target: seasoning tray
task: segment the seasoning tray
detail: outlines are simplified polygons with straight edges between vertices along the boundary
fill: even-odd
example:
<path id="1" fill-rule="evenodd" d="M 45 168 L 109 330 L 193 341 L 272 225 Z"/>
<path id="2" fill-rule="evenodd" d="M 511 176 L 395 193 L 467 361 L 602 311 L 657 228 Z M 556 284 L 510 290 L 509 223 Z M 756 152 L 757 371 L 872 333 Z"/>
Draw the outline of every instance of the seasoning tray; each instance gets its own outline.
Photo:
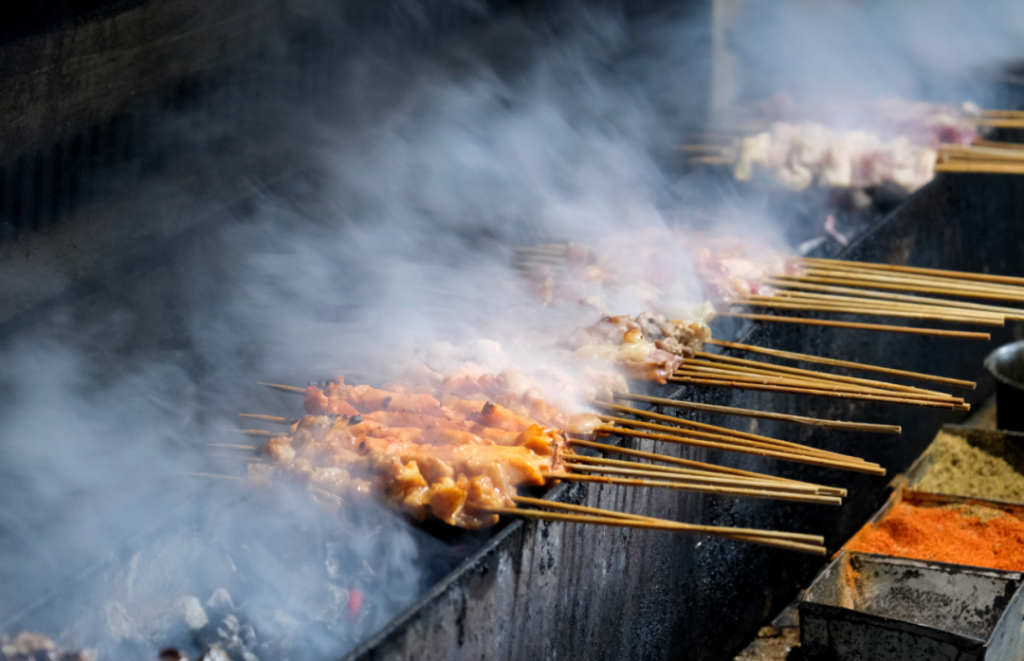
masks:
<path id="1" fill-rule="evenodd" d="M 1024 476 L 1024 433 L 995 430 L 985 430 L 954 425 L 945 425 L 941 432 L 961 438 L 971 445 L 1006 461 Z M 918 493 L 941 493 L 943 492 L 919 490 L 918 486 L 936 461 L 938 454 L 936 450 L 939 441 L 937 437 L 909 468 L 899 486 L 913 490 Z M 986 505 L 999 507 L 1003 504 L 1023 506 L 1024 502 L 978 498 L 975 494 L 972 498 Z"/>
<path id="2" fill-rule="evenodd" d="M 951 661 L 1024 661 L 1024 638 L 1021 621 L 1024 604 L 1024 577 L 1021 573 L 913 560 L 843 550 L 819 574 L 799 604 L 801 629 L 801 658 L 811 661 L 929 661 L 944 659 Z"/>
<path id="3" fill-rule="evenodd" d="M 816 577 L 799 603 L 802 658 L 808 661 L 931 661 L 939 658 L 954 661 L 1024 661 L 1024 601 L 1024 573 L 856 552 L 844 548 Z M 877 523 L 902 501 L 914 505 L 974 505 L 1001 510 L 1024 519 L 1024 505 L 918 491 L 907 488 L 909 472 L 868 522 Z"/>

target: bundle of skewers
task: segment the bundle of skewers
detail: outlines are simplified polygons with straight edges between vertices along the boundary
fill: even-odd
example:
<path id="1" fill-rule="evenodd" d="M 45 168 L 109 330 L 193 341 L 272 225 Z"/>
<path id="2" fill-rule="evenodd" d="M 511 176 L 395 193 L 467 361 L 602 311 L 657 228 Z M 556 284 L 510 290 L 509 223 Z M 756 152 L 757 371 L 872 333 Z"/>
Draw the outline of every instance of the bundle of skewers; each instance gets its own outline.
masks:
<path id="1" fill-rule="evenodd" d="M 705 291 L 713 297 L 714 317 L 976 340 L 991 340 L 989 332 L 948 329 L 814 317 L 786 316 L 787 312 L 806 312 L 853 316 L 875 317 L 995 327 L 1024 318 L 1024 310 L 995 303 L 1024 302 L 1024 278 L 923 269 L 829 259 L 797 258 L 764 250 L 753 260 L 739 244 L 700 246 L 689 254 Z M 571 284 L 584 280 L 599 280 L 604 288 L 612 277 L 603 263 L 605 256 L 591 252 L 588 257 L 569 257 L 587 253 L 583 248 L 569 244 L 547 244 L 539 254 L 533 246 L 516 250 L 515 265 L 529 279 L 549 281 L 548 289 L 557 290 L 559 280 Z M 765 314 L 770 309 L 784 314 Z"/>
<path id="2" fill-rule="evenodd" d="M 247 429 L 242 433 L 264 440 L 261 444 L 211 444 L 245 454 L 248 482 L 265 487 L 283 481 L 302 483 L 314 502 L 334 513 L 366 497 L 381 500 L 418 521 L 434 520 L 472 530 L 488 527 L 507 517 L 696 533 L 823 555 L 823 538 L 814 535 L 686 523 L 538 498 L 534 491 L 564 482 L 686 491 L 710 495 L 840 505 L 845 490 L 621 445 L 620 438 L 676 445 L 881 476 L 885 468 L 857 457 L 635 407 L 639 403 L 671 411 L 697 411 L 845 431 L 899 434 L 899 426 L 826 419 L 663 398 L 631 392 L 626 380 L 741 389 L 963 411 L 970 409 L 964 399 L 934 387 L 974 388 L 973 382 L 719 340 L 711 335 L 712 305 L 704 304 L 686 321 L 647 311 L 633 317 L 608 315 L 561 340 L 559 350 L 585 367 L 569 381 L 592 383 L 553 405 L 536 379 L 508 369 L 493 373 L 471 364 L 438 372 L 420 363 L 383 387 L 347 384 L 343 378 L 304 387 L 263 384 L 304 396 L 305 416 L 294 418 L 256 413 L 243 415 L 287 430 Z M 759 264 L 704 247 L 696 261 L 706 289 L 714 292 L 719 307 L 744 306 L 901 317 L 993 325 L 1024 316 L 1013 308 L 956 299 L 1024 300 L 1024 279 L 771 255 Z M 605 287 L 615 279 L 589 251 L 573 244 L 548 244 L 516 250 L 516 265 L 523 273 L 543 275 L 545 303 L 558 304 L 561 281 L 582 274 Z M 833 325 L 962 337 L 984 337 L 988 334 L 835 321 Z M 762 315 L 769 320 L 816 324 L 827 320 Z M 888 378 L 918 381 L 918 386 L 892 382 Z M 762 317 L 727 311 L 719 316 Z M 601 305 L 589 296 L 583 307 Z M 846 369 L 841 375 L 823 368 Z"/>
<path id="3" fill-rule="evenodd" d="M 1024 303 L 1024 278 L 816 258 L 799 258 L 794 272 L 774 274 L 765 278 L 764 283 L 771 290 L 766 294 L 741 294 L 732 299 L 731 304 L 771 309 L 904 318 L 1000 327 L 1007 321 L 1024 321 L 1024 310 L 994 303 Z M 887 326 L 889 330 L 981 339 L 989 339 L 989 334 Z"/>
<path id="4" fill-rule="evenodd" d="M 591 403 L 606 413 L 568 415 L 527 393 L 496 392 L 489 383 L 480 383 L 481 391 L 464 396 L 442 391 L 410 393 L 417 386 L 395 384 L 386 389 L 347 385 L 340 379 L 304 388 L 266 383 L 273 388 L 304 395 L 306 415 L 297 421 L 254 413 L 248 417 L 290 425 L 285 433 L 248 429 L 244 433 L 269 439 L 261 446 L 227 445 L 251 453 L 248 479 L 260 484 L 283 478 L 302 481 L 315 501 L 328 508 L 340 509 L 349 501 L 378 496 L 418 520 L 438 519 L 452 525 L 475 530 L 496 524 L 500 516 L 705 534 L 815 554 L 825 553 L 820 536 L 764 530 L 692 524 L 541 499 L 519 494 L 519 488 L 546 487 L 565 481 L 612 485 L 622 487 L 672 489 L 708 494 L 839 505 L 846 492 L 840 489 L 610 444 L 602 437 L 629 436 L 878 475 L 885 474 L 881 466 L 853 457 L 766 437 L 599 401 Z M 747 411 L 722 407 L 737 415 Z"/>
<path id="5" fill-rule="evenodd" d="M 671 489 L 707 494 L 839 505 L 845 490 L 608 443 L 614 438 L 633 438 L 882 476 L 885 468 L 862 459 L 782 440 L 628 406 L 636 401 L 677 410 L 696 410 L 839 430 L 899 434 L 899 426 L 830 420 L 653 397 L 619 390 L 585 401 L 596 413 L 569 413 L 547 403 L 534 388 L 523 388 L 524 378 L 465 371 L 425 377 L 421 368 L 417 378 L 378 388 L 346 385 L 342 378 L 304 388 L 275 384 L 262 385 L 304 396 L 306 416 L 297 420 L 261 414 L 244 414 L 249 418 L 290 426 L 287 432 L 244 430 L 247 435 L 269 439 L 263 445 L 213 444 L 250 453 L 249 480 L 266 486 L 279 479 L 299 480 L 318 504 L 336 512 L 352 499 L 378 497 L 418 520 L 436 519 L 451 525 L 477 530 L 495 524 L 501 516 L 703 534 L 815 554 L 825 553 L 820 536 L 753 529 L 692 524 L 520 495 L 519 488 L 549 487 L 560 482 L 583 482 L 621 487 Z M 968 408 L 961 399 L 935 391 L 701 352 L 705 342 L 780 358 L 877 371 L 951 385 L 974 387 L 968 382 L 717 341 L 706 337 L 686 347 L 687 358 L 667 381 L 687 383 L 693 379 L 730 385 L 956 409 Z"/>

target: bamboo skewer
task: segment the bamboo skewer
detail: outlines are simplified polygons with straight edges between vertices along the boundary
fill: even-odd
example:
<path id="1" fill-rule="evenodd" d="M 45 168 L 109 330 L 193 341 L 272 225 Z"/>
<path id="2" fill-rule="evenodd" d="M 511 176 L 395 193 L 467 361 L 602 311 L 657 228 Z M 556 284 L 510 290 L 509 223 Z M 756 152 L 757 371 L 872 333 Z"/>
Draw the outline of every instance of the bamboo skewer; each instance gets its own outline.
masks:
<path id="1" fill-rule="evenodd" d="M 668 381 L 674 383 L 782 393 L 825 397 L 839 399 L 845 399 L 937 408 L 968 411 L 971 407 L 967 404 L 919 399 L 880 396 L 863 393 L 856 393 L 772 384 L 748 380 L 734 379 L 697 378 L 688 375 L 668 377 Z"/>
<path id="2" fill-rule="evenodd" d="M 977 386 L 974 382 L 946 377 L 896 369 L 800 353 L 767 348 L 750 345 L 719 340 L 709 339 L 706 344 L 752 353 L 760 354 L 788 360 L 833 366 L 848 369 L 874 372 L 893 376 L 969 389 L 973 389 Z"/>
<path id="3" fill-rule="evenodd" d="M 1024 110 L 1008 109 L 984 109 L 980 112 L 982 117 L 1003 118 L 1024 118 Z"/>
<path id="4" fill-rule="evenodd" d="M 939 151 L 940 163 L 944 158 L 978 160 L 1011 161 L 1019 161 L 1024 160 L 1024 151 L 1018 150 L 975 145 L 942 145 Z"/>
<path id="5" fill-rule="evenodd" d="M 524 504 L 544 508 L 564 510 L 571 512 L 636 520 L 659 521 L 655 518 L 646 516 L 572 504 L 527 497 L 517 496 L 512 499 L 517 504 Z M 724 531 L 729 535 L 739 534 L 743 535 L 769 538 L 786 539 L 817 544 L 824 544 L 824 537 L 815 535 L 755 529 L 708 526 L 671 522 L 690 527 L 718 531 Z"/>
<path id="6" fill-rule="evenodd" d="M 901 433 L 900 426 L 828 420 L 795 415 L 760 411 L 724 406 L 713 405 L 626 393 L 615 393 L 615 398 L 633 401 L 642 401 L 670 408 L 676 408 L 697 410 L 709 412 L 800 424 L 814 427 L 880 433 Z"/>
<path id="7" fill-rule="evenodd" d="M 1007 150 L 1013 149 L 1014 150 L 1024 150 L 1024 144 L 982 140 L 978 140 L 972 144 L 981 147 L 988 147 Z"/>
<path id="8" fill-rule="evenodd" d="M 836 321 L 772 315 L 739 313 L 717 313 L 717 317 L 748 319 L 749 320 L 831 327 L 840 328 L 894 332 L 922 335 L 968 339 L 991 340 L 991 335 L 987 333 L 972 332 L 911 327 Z"/>
<path id="9" fill-rule="evenodd" d="M 563 455 L 567 461 L 592 465 L 642 470 L 671 475 L 698 476 L 718 477 L 729 476 L 733 479 L 746 483 L 772 485 L 780 490 L 787 490 L 793 488 L 823 495 L 830 495 L 842 497 L 846 497 L 846 490 L 838 488 L 779 478 L 766 474 L 754 473 L 739 475 L 732 475 L 721 471 L 679 468 L 650 463 L 645 464 L 634 461 L 617 460 L 602 456 L 598 457 L 583 455 L 574 452 Z"/>
<path id="10" fill-rule="evenodd" d="M 893 301 L 904 302 L 953 311 L 974 311 L 988 314 L 1009 320 L 1020 321 L 1024 320 L 1024 310 L 1008 307 L 950 299 L 946 299 L 844 287 L 837 287 L 804 283 L 789 283 L 779 282 L 768 279 L 765 284 L 774 284 L 789 288 L 776 291 L 777 296 L 828 301 L 834 300 L 839 301 L 853 300 L 865 305 L 876 305 L 882 302 Z"/>
<path id="11" fill-rule="evenodd" d="M 813 265 L 806 268 L 803 276 L 854 278 L 860 280 L 884 283 L 897 283 L 939 287 L 970 292 L 995 292 L 1024 297 L 1024 287 L 1009 284 L 977 281 L 929 275 L 887 272 L 858 269 L 846 265 L 840 266 L 821 267 Z M 785 278 L 796 277 L 784 275 L 775 277 Z"/>
<path id="12" fill-rule="evenodd" d="M 289 426 L 298 421 L 286 418 L 278 416 L 274 416 L 261 414 L 247 414 L 243 413 L 238 415 L 241 417 L 251 418 L 271 422 L 289 425 Z"/>
<path id="13" fill-rule="evenodd" d="M 835 268 L 839 267 L 860 270 L 879 271 L 901 273 L 962 280 L 966 280 L 1024 286 L 1024 278 L 1020 277 L 959 271 L 878 263 L 803 257 L 800 262 Z M 1019 148 L 1024 149 L 1023 143 Z"/>
<path id="14" fill-rule="evenodd" d="M 815 381 L 771 373 L 765 370 L 758 373 L 747 373 L 741 370 L 716 369 L 697 365 L 688 366 L 685 364 L 668 379 L 678 383 L 680 378 L 714 381 L 727 381 L 739 383 L 748 383 L 754 386 L 772 386 L 772 390 L 786 391 L 781 388 L 791 388 L 798 394 L 810 394 L 890 403 L 909 404 L 942 408 L 961 408 L 967 406 L 962 400 L 942 395 L 926 396 L 909 392 L 891 391 L 856 386 L 823 380 Z"/>
<path id="15" fill-rule="evenodd" d="M 811 292 L 795 288 L 776 291 L 775 296 L 804 299 L 808 302 L 827 305 L 865 307 L 885 305 L 886 309 L 925 313 L 937 313 L 941 315 L 974 318 L 985 320 L 1004 320 L 1008 316 L 1020 315 L 1021 311 L 1013 308 L 983 304 L 972 304 L 966 302 L 939 298 L 891 294 L 903 300 L 888 298 L 878 298 L 868 295 L 866 291 L 854 289 L 854 295 L 827 294 Z M 973 305 L 980 307 L 967 307 Z"/>
<path id="16" fill-rule="evenodd" d="M 270 383 L 258 383 L 258 385 L 264 386 L 273 389 L 285 392 L 294 393 L 305 393 L 307 389 L 292 386 Z"/>
<path id="17" fill-rule="evenodd" d="M 742 366 L 724 362 L 704 361 L 697 362 L 692 360 L 683 364 L 674 376 L 690 375 L 705 378 L 735 378 L 757 382 L 768 383 L 786 384 L 813 389 L 831 390 L 837 392 L 862 393 L 893 397 L 950 403 L 963 403 L 962 398 L 957 398 L 941 393 L 930 393 L 926 391 L 919 391 L 879 388 L 834 380 L 811 378 L 786 372 Z"/>
<path id="18" fill-rule="evenodd" d="M 603 433 L 625 436 L 629 436 L 667 442 L 752 455 L 801 463 L 823 467 L 840 469 L 877 475 L 884 475 L 886 470 L 877 465 L 861 461 L 857 462 L 847 462 L 810 455 L 793 453 L 738 445 L 732 445 L 708 441 L 671 434 L 652 433 L 623 427 L 601 427 L 597 430 Z"/>
<path id="19" fill-rule="evenodd" d="M 574 472 L 581 473 L 596 473 L 627 477 L 652 478 L 659 480 L 672 481 L 689 484 L 705 484 L 711 486 L 731 486 L 762 490 L 821 495 L 817 488 L 755 480 L 732 478 L 709 475 L 688 475 L 671 473 L 634 467 L 622 467 L 610 465 L 590 465 L 566 461 L 565 466 Z"/>
<path id="20" fill-rule="evenodd" d="M 642 427 L 634 424 L 626 426 L 610 426 L 598 428 L 597 432 L 620 435 L 665 440 L 662 436 L 672 437 L 673 441 L 682 444 L 754 455 L 800 463 L 827 462 L 836 466 L 851 464 L 862 466 L 870 465 L 861 460 L 840 456 L 832 456 L 811 452 L 796 452 L 774 445 L 764 444 L 737 438 L 728 438 L 724 440 L 709 440 L 707 434 L 672 428 L 668 432 Z M 654 435 L 641 437 L 640 433 Z"/>
<path id="21" fill-rule="evenodd" d="M 738 482 L 756 484 L 766 484 L 775 485 L 781 488 L 788 484 L 774 479 L 767 475 L 762 478 L 739 476 L 726 476 L 722 473 L 706 470 L 679 468 L 654 464 L 645 464 L 634 461 L 616 460 L 601 456 L 597 457 L 570 452 L 562 455 L 567 464 L 587 464 L 598 466 L 645 471 L 668 476 L 680 476 L 689 478 L 712 477 L 732 480 Z M 817 485 L 792 483 L 788 485 L 800 491 L 820 493 L 821 489 Z"/>
<path id="22" fill-rule="evenodd" d="M 717 365 L 730 365 L 739 370 L 748 370 L 768 373 L 775 372 L 784 374 L 801 375 L 808 375 L 809 381 L 812 376 L 818 380 L 860 384 L 872 387 L 882 391 L 886 390 L 912 392 L 921 396 L 930 396 L 947 398 L 962 402 L 964 398 L 958 398 L 945 393 L 882 381 L 839 375 L 830 373 L 785 366 L 769 363 L 698 351 L 695 358 L 686 362 L 691 363 Z"/>
<path id="23" fill-rule="evenodd" d="M 1004 326 L 1006 315 L 990 311 L 953 307 L 953 306 L 878 300 L 865 297 L 845 296 L 818 294 L 800 291 L 781 290 L 770 296 L 755 295 L 733 300 L 734 304 L 746 303 L 752 306 L 771 307 L 782 307 L 791 306 L 795 309 L 819 309 L 827 311 L 846 312 L 853 314 L 928 319 L 997 326 Z"/>
<path id="24" fill-rule="evenodd" d="M 776 276 L 771 280 L 787 287 L 792 283 L 805 283 L 861 287 L 867 289 L 878 289 L 894 291 L 905 291 L 932 294 L 939 294 L 969 298 L 1018 302 L 1024 302 L 1024 294 L 1008 290 L 997 290 L 950 285 L 942 282 L 923 282 L 897 279 L 883 280 L 849 272 L 835 271 L 838 275 L 827 276 L 810 274 L 799 276 Z"/>
<path id="25" fill-rule="evenodd" d="M 696 484 L 686 484 L 671 481 L 594 475 L 585 475 L 561 472 L 545 473 L 547 479 L 638 487 L 660 488 L 710 494 L 780 500 L 840 506 L 843 502 L 838 497 L 765 490 L 724 487 Z"/>
<path id="26" fill-rule="evenodd" d="M 774 445 L 780 449 L 789 451 L 816 454 L 842 460 L 855 461 L 864 461 L 859 458 L 840 454 L 747 432 L 743 432 L 705 423 L 701 423 L 683 418 L 618 405 L 594 400 L 590 400 L 593 405 L 610 410 L 667 423 L 671 425 L 680 425 L 706 431 L 726 437 L 737 437 Z M 619 417 L 605 416 L 601 419 L 607 419 L 622 425 L 634 424 L 645 426 L 651 424 Z"/>
<path id="27" fill-rule="evenodd" d="M 971 121 L 980 126 L 986 126 L 996 128 L 1024 128 L 1024 118 L 1014 117 L 1007 117 L 974 117 Z"/>
<path id="28" fill-rule="evenodd" d="M 650 521 L 610 516 L 604 517 L 512 508 L 491 507 L 488 511 L 498 514 L 540 520 L 583 523 L 587 524 L 646 529 L 711 534 L 736 540 L 824 556 L 827 552 L 824 547 L 768 537 L 716 532 L 690 525 L 668 521 Z"/>
<path id="29" fill-rule="evenodd" d="M 810 301 L 806 302 L 775 296 L 748 296 L 741 299 L 733 299 L 732 304 L 753 307 L 770 308 L 799 311 L 816 311 L 855 315 L 891 317 L 913 319 L 943 321 L 1002 327 L 1005 319 L 996 315 L 959 314 L 945 313 L 923 309 L 914 310 L 893 306 L 865 305 L 816 302 Z"/>
<path id="30" fill-rule="evenodd" d="M 715 464 L 711 464 L 628 448 L 589 441 L 573 440 L 570 444 L 595 450 L 605 453 L 611 453 L 681 466 L 688 466 L 705 470 L 709 472 L 737 476 L 749 477 L 755 479 L 770 477 L 760 473 L 725 467 Z M 846 496 L 846 491 L 838 488 L 819 486 L 820 493 L 827 495 Z M 809 485 L 809 483 L 778 477 L 771 477 L 776 481 L 794 484 Z"/>
<path id="31" fill-rule="evenodd" d="M 603 421 L 617 423 L 622 426 L 635 428 L 661 433 L 674 434 L 689 438 L 695 437 L 704 440 L 711 440 L 730 444 L 781 451 L 796 454 L 803 454 L 841 461 L 862 461 L 858 458 L 843 455 L 783 441 L 762 437 L 751 439 L 735 435 L 720 434 L 688 429 L 612 416 L 600 415 Z"/>
<path id="32" fill-rule="evenodd" d="M 258 449 L 257 446 L 238 444 L 216 443 L 206 443 L 207 447 L 211 447 L 231 449 L 242 450 L 250 452 L 254 452 Z"/>

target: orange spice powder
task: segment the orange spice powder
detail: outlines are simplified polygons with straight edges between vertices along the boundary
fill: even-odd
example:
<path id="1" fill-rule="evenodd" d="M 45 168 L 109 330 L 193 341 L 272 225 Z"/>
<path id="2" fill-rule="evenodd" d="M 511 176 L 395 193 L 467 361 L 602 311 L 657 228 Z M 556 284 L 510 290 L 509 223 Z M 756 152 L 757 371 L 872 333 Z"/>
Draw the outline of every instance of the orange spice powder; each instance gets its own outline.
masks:
<path id="1" fill-rule="evenodd" d="M 901 501 L 880 522 L 866 525 L 847 545 L 849 550 L 923 560 L 1009 570 L 1024 570 L 1024 521 L 999 510 L 970 506 L 915 506 Z"/>

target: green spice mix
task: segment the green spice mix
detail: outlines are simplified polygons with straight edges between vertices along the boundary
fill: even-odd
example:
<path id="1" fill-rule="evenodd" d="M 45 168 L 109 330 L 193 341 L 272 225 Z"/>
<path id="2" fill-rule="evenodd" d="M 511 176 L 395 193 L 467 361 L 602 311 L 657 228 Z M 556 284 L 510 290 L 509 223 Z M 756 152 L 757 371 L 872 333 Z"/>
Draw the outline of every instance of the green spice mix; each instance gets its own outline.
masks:
<path id="1" fill-rule="evenodd" d="M 1024 503 L 1024 475 L 1003 458 L 970 443 L 962 437 L 940 431 L 932 448 L 935 458 L 920 482 L 912 487 L 918 490 L 1009 502 Z M 1015 452 L 1007 452 L 1008 447 L 991 448 L 1016 460 Z"/>

